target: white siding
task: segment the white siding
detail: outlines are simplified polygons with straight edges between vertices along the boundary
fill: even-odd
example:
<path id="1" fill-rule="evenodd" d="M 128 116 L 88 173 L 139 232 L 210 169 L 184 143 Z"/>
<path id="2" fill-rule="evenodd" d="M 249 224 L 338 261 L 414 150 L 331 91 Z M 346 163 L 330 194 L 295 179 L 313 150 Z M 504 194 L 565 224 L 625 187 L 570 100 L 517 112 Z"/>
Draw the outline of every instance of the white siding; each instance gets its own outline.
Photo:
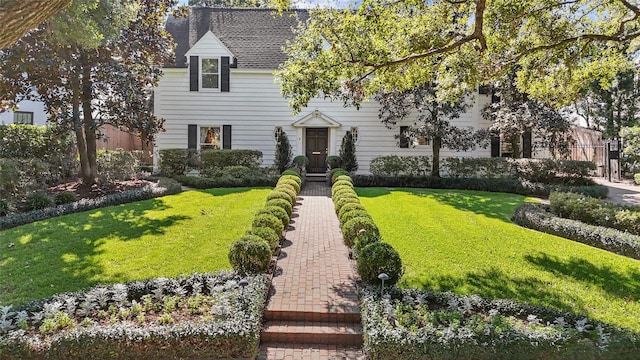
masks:
<path id="1" fill-rule="evenodd" d="M 18 103 L 18 107 L 17 111 L 33 112 L 34 125 L 46 125 L 47 115 L 44 108 L 44 104 L 41 102 L 25 100 Z M 14 124 L 14 113 L 11 111 L 8 111 L 0 113 L 0 124 L 5 125 Z"/>
<path id="2" fill-rule="evenodd" d="M 341 102 L 335 102 L 315 99 L 301 113 L 294 116 L 280 92 L 271 72 L 253 72 L 231 69 L 230 92 L 189 92 L 188 69 L 171 69 L 166 71 L 155 93 L 155 114 L 159 117 L 166 119 L 165 126 L 166 132 L 159 133 L 156 138 L 156 149 L 175 148 L 187 148 L 187 124 L 208 125 L 232 125 L 232 148 L 259 150 L 263 152 L 263 165 L 272 165 L 275 147 L 273 136 L 274 127 L 281 126 L 288 135 L 294 151 L 294 155 L 304 154 L 303 128 L 294 128 L 292 124 L 317 109 L 343 126 L 329 129 L 329 155 L 337 155 L 342 138 L 351 127 L 358 127 L 358 140 L 356 147 L 360 173 L 368 173 L 370 161 L 377 156 L 393 154 L 402 155 L 431 155 L 431 146 L 418 146 L 414 148 L 401 149 L 395 136 L 400 129 L 387 129 L 378 118 L 378 105 L 372 102 L 366 103 L 358 110 L 354 108 L 345 108 Z M 477 95 L 475 105 L 455 123 L 461 126 L 485 127 L 489 125 L 481 119 L 480 110 L 491 99 L 484 95 Z M 455 152 L 442 148 L 440 156 L 490 156 L 490 149 L 480 149 L 468 152 Z"/>

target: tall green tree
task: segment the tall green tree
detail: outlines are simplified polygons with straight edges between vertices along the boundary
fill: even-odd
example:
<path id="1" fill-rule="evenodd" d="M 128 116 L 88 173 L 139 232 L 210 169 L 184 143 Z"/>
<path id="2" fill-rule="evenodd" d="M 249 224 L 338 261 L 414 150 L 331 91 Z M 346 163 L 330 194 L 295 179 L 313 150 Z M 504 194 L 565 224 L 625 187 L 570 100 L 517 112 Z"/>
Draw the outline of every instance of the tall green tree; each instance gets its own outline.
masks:
<path id="1" fill-rule="evenodd" d="M 283 94 L 290 99 L 290 104 L 297 112 L 315 96 L 339 99 L 348 104 L 357 105 L 379 92 L 403 91 L 428 83 L 438 83 L 438 100 L 454 101 L 488 80 L 500 78 L 517 68 L 517 88 L 531 96 L 558 105 L 569 104 L 593 78 L 606 85 L 611 82 L 620 68 L 629 64 L 622 45 L 629 45 L 630 51 L 635 51 L 640 33 L 640 8 L 636 3 L 625 0 L 600 1 L 596 0 L 444 0 L 428 1 L 406 0 L 397 1 L 363 0 L 356 9 L 312 11 L 310 20 L 300 27 L 297 38 L 287 49 L 289 58 L 277 73 Z M 276 6 L 287 7 L 288 0 L 271 0 Z"/>
<path id="2" fill-rule="evenodd" d="M 459 118 L 469 106 L 464 97 L 455 102 L 441 101 L 437 99 L 437 87 L 433 84 L 425 84 L 412 89 L 378 94 L 375 98 L 380 104 L 379 117 L 383 124 L 388 128 L 395 128 L 402 122 L 408 119 L 414 119 L 406 132 L 400 135 L 410 140 L 419 137 L 430 140 L 433 159 L 432 171 L 431 176 L 440 177 L 440 151 L 443 147 L 459 151 L 467 151 L 475 148 L 478 143 L 486 145 L 486 142 L 480 141 L 485 137 L 484 133 L 477 133 L 471 128 L 453 126 L 450 121 Z"/>
<path id="3" fill-rule="evenodd" d="M 275 152 L 274 163 L 280 173 L 284 172 L 287 169 L 291 168 L 291 165 L 293 158 L 292 148 L 287 135 L 284 131 L 278 135 L 277 139 Z"/>
<path id="4" fill-rule="evenodd" d="M 347 131 L 342 139 L 341 146 L 339 150 L 339 156 L 341 161 L 341 167 L 345 170 L 349 172 L 353 172 L 357 171 L 358 167 L 356 152 L 356 148 L 354 139 L 353 135 L 351 131 Z"/>
<path id="5" fill-rule="evenodd" d="M 567 155 L 570 138 L 569 131 L 571 125 L 570 121 L 557 110 L 542 101 L 532 98 L 518 89 L 514 72 L 506 76 L 500 81 L 492 83 L 494 94 L 499 100 L 488 105 L 482 112 L 483 117 L 491 121 L 490 130 L 495 134 L 499 134 L 503 141 L 510 143 L 512 151 L 512 157 L 519 158 L 523 156 L 523 150 L 521 143 L 524 134 L 529 134 L 531 138 L 532 151 L 536 149 L 548 149 L 554 157 Z"/>
<path id="6" fill-rule="evenodd" d="M 0 54 L 0 101 L 15 103 L 23 99 L 33 98 L 43 102 L 52 122 L 65 126 L 75 133 L 81 166 L 81 175 L 84 182 L 88 184 L 95 182 L 97 176 L 96 141 L 100 136 L 100 128 L 106 124 L 137 131 L 147 140 L 162 129 L 163 121 L 152 114 L 149 106 L 153 88 L 161 75 L 160 66 L 171 61 L 174 46 L 170 35 L 162 29 L 167 12 L 176 4 L 176 0 L 137 0 L 132 2 L 123 0 L 82 0 L 59 17 L 54 17 L 49 25 L 32 32 L 20 39 L 18 43 Z"/>
<path id="7" fill-rule="evenodd" d="M 587 123 L 587 127 L 602 131 L 605 138 L 613 138 L 618 136 L 622 128 L 635 126 L 640 124 L 640 78 L 637 74 L 637 69 L 631 69 L 620 72 L 609 87 L 604 87 L 597 81 L 592 81 L 582 97 L 577 100 L 574 104 L 576 111 Z"/>

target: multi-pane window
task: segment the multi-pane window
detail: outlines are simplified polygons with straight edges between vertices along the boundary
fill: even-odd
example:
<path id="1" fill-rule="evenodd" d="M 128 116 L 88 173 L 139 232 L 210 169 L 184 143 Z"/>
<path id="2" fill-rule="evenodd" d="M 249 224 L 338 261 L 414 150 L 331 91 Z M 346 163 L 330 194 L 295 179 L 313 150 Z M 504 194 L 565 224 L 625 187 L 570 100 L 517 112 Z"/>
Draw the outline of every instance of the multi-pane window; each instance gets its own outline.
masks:
<path id="1" fill-rule="evenodd" d="M 279 137 L 283 132 L 283 130 L 281 126 L 278 126 L 274 128 L 274 139 L 277 143 Z"/>
<path id="2" fill-rule="evenodd" d="M 219 126 L 206 126 L 204 127 L 200 127 L 200 149 L 221 149 L 221 134 Z"/>
<path id="3" fill-rule="evenodd" d="M 354 143 L 357 143 L 359 134 L 358 133 L 358 127 L 351 127 L 350 130 L 350 134 L 351 132 L 352 139 Z"/>
<path id="4" fill-rule="evenodd" d="M 202 84 L 202 88 L 211 89 L 219 89 L 219 63 L 218 59 L 206 59 L 202 59 L 201 70 Z"/>
<path id="5" fill-rule="evenodd" d="M 34 112 L 29 112 L 17 111 L 15 112 L 14 113 L 13 120 L 14 124 L 22 124 L 33 125 L 33 118 Z"/>

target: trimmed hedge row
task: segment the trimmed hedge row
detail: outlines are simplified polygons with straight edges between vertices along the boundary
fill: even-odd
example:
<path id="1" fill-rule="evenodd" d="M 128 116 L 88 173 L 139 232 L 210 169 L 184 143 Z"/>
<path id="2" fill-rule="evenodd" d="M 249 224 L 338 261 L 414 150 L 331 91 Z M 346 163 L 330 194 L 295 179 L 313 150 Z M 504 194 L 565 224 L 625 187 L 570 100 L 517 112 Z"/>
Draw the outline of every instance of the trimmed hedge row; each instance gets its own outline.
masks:
<path id="1" fill-rule="evenodd" d="M 397 177 L 385 176 L 363 175 L 352 175 L 354 185 L 358 187 L 401 187 L 468 190 L 495 192 L 504 192 L 532 196 L 537 196 L 548 197 L 552 191 L 557 191 L 577 193 L 599 198 L 606 198 L 608 194 L 608 187 L 599 185 L 587 186 L 576 186 L 554 185 L 536 184 L 508 178 L 448 178 L 399 176 Z"/>
<path id="2" fill-rule="evenodd" d="M 180 184 L 173 180 L 168 178 L 160 178 L 157 184 L 148 186 L 143 188 L 105 196 L 93 199 L 82 199 L 78 201 L 31 211 L 23 213 L 18 213 L 0 217 L 0 230 L 4 230 L 26 224 L 59 216 L 91 210 L 104 207 L 144 200 L 177 193 L 182 191 Z"/>
<path id="3" fill-rule="evenodd" d="M 529 228 L 562 237 L 615 253 L 621 255 L 640 260 L 640 236 L 634 235 L 614 229 L 610 228 L 586 224 L 579 221 L 562 218 L 554 215 L 546 210 L 548 207 L 539 205 L 529 204 L 523 204 L 516 208 L 511 220 L 517 224 Z"/>
<path id="4" fill-rule="evenodd" d="M 402 277 L 403 269 L 400 257 L 396 250 L 390 245 L 381 241 L 379 230 L 371 217 L 360 203 L 350 177 L 338 171 L 333 176 L 332 196 L 339 219 L 344 242 L 346 246 L 353 249 L 353 254 L 357 260 L 357 270 L 363 282 L 370 284 L 376 284 L 380 281 L 377 276 L 383 272 L 389 276 L 387 283 L 392 286 Z"/>
<path id="5" fill-rule="evenodd" d="M 553 213 L 561 217 L 580 221 L 588 224 L 608 227 L 628 232 L 635 235 L 640 235 L 640 207 L 634 206 L 627 206 L 613 203 L 609 201 L 602 200 L 583 195 L 577 194 L 557 192 L 552 192 L 549 197 L 550 203 L 550 208 Z"/>
<path id="6" fill-rule="evenodd" d="M 255 174 L 251 173 L 246 176 L 237 177 L 227 174 L 214 178 L 195 176 L 180 175 L 172 176 L 173 179 L 188 187 L 198 189 L 203 189 L 227 187 L 253 187 L 266 186 L 271 187 L 276 185 L 278 176 L 258 171 Z"/>
<path id="7" fill-rule="evenodd" d="M 300 177 L 295 173 L 288 172 L 280 177 L 274 189 L 267 197 L 265 207 L 257 212 L 252 223 L 252 229 L 245 235 L 233 243 L 229 251 L 228 258 L 234 270 L 241 274 L 255 274 L 267 272 L 271 263 L 272 256 L 276 254 L 284 230 L 290 221 L 293 207 L 296 203 L 296 199 L 302 183 Z"/>
<path id="8" fill-rule="evenodd" d="M 263 309 L 266 303 L 268 281 L 265 275 L 242 277 L 233 272 L 222 271 L 215 274 L 197 274 L 169 279 L 165 278 L 96 287 L 83 292 L 61 294 L 43 301 L 34 302 L 15 310 L 5 306 L 0 311 L 0 359 L 31 358 L 89 358 L 93 359 L 190 358 L 253 358 L 257 357 Z M 239 284 L 240 280 L 245 280 L 249 283 L 243 289 Z"/>
<path id="9" fill-rule="evenodd" d="M 380 298 L 380 287 L 366 287 L 361 292 L 361 308 L 365 351 L 371 360 L 456 359 L 494 360 L 581 359 L 636 359 L 640 350 L 640 343 L 636 335 L 622 331 L 602 323 L 569 313 L 562 313 L 551 309 L 518 303 L 507 300 L 488 300 L 475 295 L 462 296 L 451 293 L 392 288 L 387 289 L 384 298 Z"/>
<path id="10" fill-rule="evenodd" d="M 160 173 L 166 176 L 176 176 L 183 175 L 191 169 L 196 169 L 206 174 L 210 175 L 215 173 L 220 169 L 227 167 L 234 167 L 239 166 L 249 168 L 256 168 L 261 164 L 262 158 L 262 152 L 253 150 L 233 149 L 209 149 L 200 151 L 187 149 L 163 149 L 159 151 L 159 169 Z"/>

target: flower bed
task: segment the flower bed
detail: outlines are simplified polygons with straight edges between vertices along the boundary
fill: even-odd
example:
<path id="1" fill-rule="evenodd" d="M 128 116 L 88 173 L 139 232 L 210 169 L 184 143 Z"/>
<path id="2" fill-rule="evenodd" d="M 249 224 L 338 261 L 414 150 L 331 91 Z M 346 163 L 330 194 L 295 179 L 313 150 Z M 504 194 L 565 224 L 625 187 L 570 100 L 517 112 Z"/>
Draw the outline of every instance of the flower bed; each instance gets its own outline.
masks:
<path id="1" fill-rule="evenodd" d="M 199 274 L 171 279 L 162 278 L 93 288 L 85 292 L 69 293 L 55 296 L 47 300 L 29 304 L 22 309 L 14 310 L 9 307 L 0 308 L 0 359 L 27 358 L 85 358 L 100 359 L 123 358 L 131 359 L 146 358 L 253 358 L 257 355 L 262 315 L 265 304 L 268 285 L 266 275 L 248 276 L 244 278 L 248 283 L 243 289 L 240 285 L 241 278 L 236 272 L 222 271 L 215 274 Z"/>
<path id="2" fill-rule="evenodd" d="M 366 354 L 372 359 L 533 359 L 636 359 L 640 346 L 636 336 L 577 315 L 560 313 L 550 309 L 521 304 L 506 300 L 489 300 L 476 296 L 461 296 L 449 293 L 390 288 L 384 298 L 380 298 L 380 288 L 368 287 L 361 291 L 361 310 Z"/>
<path id="3" fill-rule="evenodd" d="M 573 240 L 618 254 L 636 259 L 640 259 L 640 236 L 634 235 L 611 228 L 586 224 L 576 220 L 567 219 L 556 216 L 545 210 L 545 206 L 526 204 L 517 207 L 511 220 L 517 224 L 529 228 Z"/>
<path id="4" fill-rule="evenodd" d="M 154 198 L 181 192 L 181 185 L 172 179 L 162 178 L 156 184 L 135 190 L 126 191 L 119 193 L 91 199 L 82 199 L 78 201 L 61 205 L 31 211 L 23 213 L 18 213 L 0 217 L 0 230 L 4 230 L 34 222 L 64 215 L 70 214 L 111 206 Z"/>

